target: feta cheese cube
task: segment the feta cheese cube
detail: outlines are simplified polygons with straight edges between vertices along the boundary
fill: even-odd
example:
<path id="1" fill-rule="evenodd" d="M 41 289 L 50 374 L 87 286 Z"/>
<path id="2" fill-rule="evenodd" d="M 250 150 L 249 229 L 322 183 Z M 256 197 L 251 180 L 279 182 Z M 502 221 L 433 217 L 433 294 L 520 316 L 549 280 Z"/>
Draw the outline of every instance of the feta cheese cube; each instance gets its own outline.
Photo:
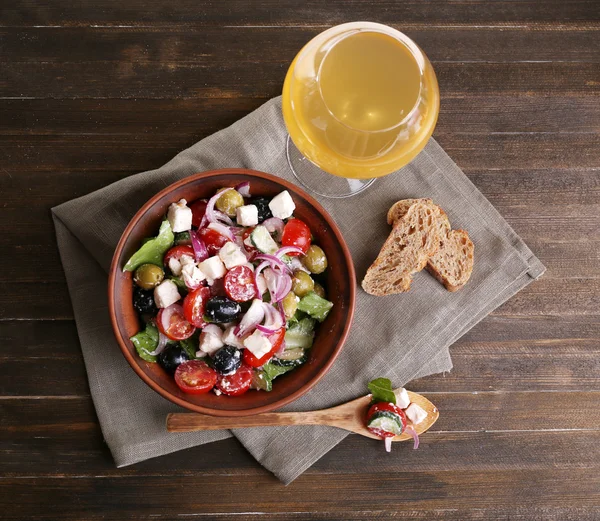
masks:
<path id="1" fill-rule="evenodd" d="M 257 358 L 260 358 L 266 355 L 271 350 L 272 346 L 268 338 L 263 335 L 259 330 L 255 330 L 252 334 L 243 341 L 243 345 Z"/>
<path id="2" fill-rule="evenodd" d="M 192 226 L 192 210 L 187 205 L 187 201 L 182 198 L 179 202 L 170 204 L 167 214 L 167 218 L 171 226 L 173 232 L 178 232 L 189 231 Z"/>
<path id="3" fill-rule="evenodd" d="M 168 262 L 168 266 L 171 271 L 175 276 L 180 276 L 181 274 L 183 264 L 194 263 L 194 259 L 188 255 L 182 255 L 180 259 L 178 259 L 171 257 Z"/>
<path id="4" fill-rule="evenodd" d="M 225 266 L 219 256 L 212 256 L 199 264 L 198 267 L 205 275 L 209 280 L 209 282 L 221 278 L 225 275 L 226 271 Z"/>
<path id="5" fill-rule="evenodd" d="M 182 277 L 185 283 L 188 288 L 197 288 L 202 281 L 206 279 L 206 275 L 200 270 L 192 259 L 192 262 L 183 264 L 181 271 Z"/>
<path id="6" fill-rule="evenodd" d="M 234 267 L 243 265 L 247 263 L 247 258 L 241 250 L 234 242 L 228 242 L 220 248 L 218 256 L 222 260 L 228 270 Z"/>
<path id="7" fill-rule="evenodd" d="M 406 415 L 411 422 L 416 425 L 422 422 L 427 416 L 427 412 L 421 407 L 415 403 L 411 403 L 405 411 Z"/>
<path id="8" fill-rule="evenodd" d="M 221 348 L 224 344 L 222 338 L 223 333 L 219 327 L 214 324 L 207 324 L 203 329 L 200 335 L 199 346 L 199 351 L 208 354 L 212 354 Z"/>
<path id="9" fill-rule="evenodd" d="M 158 308 L 165 308 L 178 301 L 181 297 L 178 291 L 176 284 L 172 281 L 167 279 L 165 280 L 154 289 L 154 299 L 156 304 Z"/>
<path id="10" fill-rule="evenodd" d="M 396 400 L 396 404 L 399 408 L 404 409 L 406 409 L 410 404 L 410 399 L 407 390 L 403 388 L 395 392 Z"/>
<path id="11" fill-rule="evenodd" d="M 236 336 L 234 332 L 237 326 L 233 325 L 226 328 L 222 336 L 222 340 L 225 345 L 230 345 L 243 350 L 244 346 L 241 339 Z"/>
<path id="12" fill-rule="evenodd" d="M 243 226 L 256 226 L 258 223 L 258 209 L 256 205 L 244 205 L 236 209 L 236 214 L 237 224 Z"/>
<path id="13" fill-rule="evenodd" d="M 274 217 L 277 217 L 281 219 L 285 219 L 291 216 L 295 209 L 295 204 L 291 196 L 287 190 L 285 190 L 273 198 L 269 203 L 269 207 Z"/>

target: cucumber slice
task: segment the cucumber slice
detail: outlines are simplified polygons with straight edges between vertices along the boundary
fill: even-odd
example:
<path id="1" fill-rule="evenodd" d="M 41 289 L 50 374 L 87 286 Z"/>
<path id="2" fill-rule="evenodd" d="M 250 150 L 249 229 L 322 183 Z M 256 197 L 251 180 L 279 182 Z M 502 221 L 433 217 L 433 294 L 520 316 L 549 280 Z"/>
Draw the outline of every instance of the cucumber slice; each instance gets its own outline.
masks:
<path id="1" fill-rule="evenodd" d="M 291 368 L 299 366 L 303 364 L 307 361 L 308 357 L 303 349 L 291 349 L 286 351 L 277 357 L 272 358 L 270 363 L 277 366 L 282 367 L 287 367 Z"/>
<path id="2" fill-rule="evenodd" d="M 396 435 L 402 434 L 403 430 L 402 419 L 397 415 L 388 411 L 378 411 L 372 416 L 367 425 L 371 429 L 379 429 L 386 432 L 390 432 Z"/>
<path id="3" fill-rule="evenodd" d="M 250 239 L 255 248 L 259 250 L 264 253 L 271 254 L 275 253 L 279 248 L 276 242 L 274 241 L 266 227 L 261 225 L 257 225 L 250 235 Z"/>

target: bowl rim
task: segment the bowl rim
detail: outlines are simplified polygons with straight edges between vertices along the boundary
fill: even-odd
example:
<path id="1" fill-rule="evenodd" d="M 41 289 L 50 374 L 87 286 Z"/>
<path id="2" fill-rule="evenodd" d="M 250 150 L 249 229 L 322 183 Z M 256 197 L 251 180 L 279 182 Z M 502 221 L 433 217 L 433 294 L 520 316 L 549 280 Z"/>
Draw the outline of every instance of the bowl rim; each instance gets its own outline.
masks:
<path id="1" fill-rule="evenodd" d="M 292 402 L 310 391 L 327 373 L 339 355 L 348 337 L 354 318 L 356 294 L 355 270 L 351 254 L 339 228 L 333 219 L 320 203 L 298 186 L 277 176 L 256 170 L 240 168 L 224 168 L 201 172 L 187 176 L 171 184 L 155 194 L 135 213 L 122 233 L 113 255 L 108 278 L 108 303 L 110 319 L 114 335 L 124 356 L 131 367 L 144 382 L 157 393 L 171 402 L 191 411 L 214 416 L 246 416 L 276 410 Z M 294 392 L 270 404 L 252 408 L 237 410 L 220 410 L 193 404 L 173 395 L 149 377 L 138 364 L 118 329 L 115 306 L 115 288 L 116 276 L 119 269 L 118 262 L 127 238 L 142 216 L 162 197 L 182 186 L 203 179 L 226 174 L 239 174 L 268 180 L 294 192 L 300 193 L 304 199 L 319 212 L 329 226 L 342 250 L 344 258 L 348 266 L 349 292 L 350 296 L 346 322 L 341 335 L 334 348 L 332 355 L 314 377 Z"/>

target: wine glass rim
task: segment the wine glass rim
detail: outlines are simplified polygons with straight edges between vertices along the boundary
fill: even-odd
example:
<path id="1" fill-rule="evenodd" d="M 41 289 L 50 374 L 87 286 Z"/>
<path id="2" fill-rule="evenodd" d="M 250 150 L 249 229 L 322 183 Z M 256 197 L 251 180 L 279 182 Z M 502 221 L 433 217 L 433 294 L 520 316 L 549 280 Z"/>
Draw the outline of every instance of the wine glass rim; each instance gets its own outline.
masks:
<path id="1" fill-rule="evenodd" d="M 422 99 L 423 79 L 425 68 L 425 58 L 424 54 L 414 41 L 403 33 L 389 26 L 373 22 L 350 22 L 332 27 L 314 37 L 300 52 L 298 56 L 296 67 L 300 64 L 307 53 L 316 45 L 323 46 L 327 43 L 327 49 L 316 73 L 316 82 L 318 86 L 320 96 L 329 114 L 339 123 L 352 131 L 367 134 L 385 133 L 395 129 L 407 123 L 413 117 Z M 341 42 L 347 38 L 360 33 L 379 33 L 393 38 L 407 49 L 419 69 L 420 79 L 419 92 L 412 107 L 401 121 L 386 128 L 368 131 L 354 128 L 338 118 L 329 106 L 322 91 L 320 80 L 322 69 L 330 52 Z M 328 39 L 331 34 L 332 38 Z"/>

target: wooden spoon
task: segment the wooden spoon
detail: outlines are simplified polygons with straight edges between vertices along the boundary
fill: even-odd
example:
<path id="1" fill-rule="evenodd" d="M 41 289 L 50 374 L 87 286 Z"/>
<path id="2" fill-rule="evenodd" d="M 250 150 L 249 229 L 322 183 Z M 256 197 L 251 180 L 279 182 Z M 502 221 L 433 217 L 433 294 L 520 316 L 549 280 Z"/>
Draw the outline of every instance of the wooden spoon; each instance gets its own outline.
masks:
<path id="1" fill-rule="evenodd" d="M 374 439 L 382 439 L 368 431 L 365 425 L 365 416 L 372 397 L 368 395 L 335 407 L 315 411 L 299 412 L 284 412 L 264 413 L 251 416 L 239 417 L 218 417 L 193 413 L 172 413 L 167 416 L 167 430 L 171 432 L 183 432 L 207 430 L 232 429 L 252 427 L 300 425 L 324 425 L 336 427 Z M 425 432 L 435 423 L 439 416 L 439 412 L 435 405 L 421 395 L 408 391 L 411 402 L 420 405 L 427 413 L 427 419 L 414 427 L 418 434 Z M 412 439 L 410 435 L 405 432 L 398 436 L 394 437 L 392 441 L 403 441 Z"/>

